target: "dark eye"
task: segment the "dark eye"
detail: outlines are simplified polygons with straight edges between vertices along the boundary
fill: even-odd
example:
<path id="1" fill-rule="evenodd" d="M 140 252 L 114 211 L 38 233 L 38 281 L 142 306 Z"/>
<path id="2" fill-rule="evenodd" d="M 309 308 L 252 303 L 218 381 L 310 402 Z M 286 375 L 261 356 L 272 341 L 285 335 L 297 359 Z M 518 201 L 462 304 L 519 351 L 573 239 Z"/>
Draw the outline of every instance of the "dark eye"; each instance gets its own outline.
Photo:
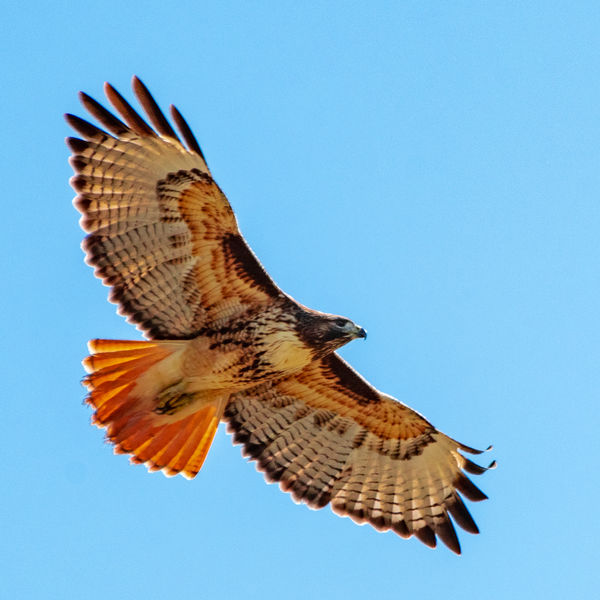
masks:
<path id="1" fill-rule="evenodd" d="M 341 328 L 345 327 L 345 326 L 347 322 L 345 319 L 339 318 L 335 320 L 335 325 Z"/>

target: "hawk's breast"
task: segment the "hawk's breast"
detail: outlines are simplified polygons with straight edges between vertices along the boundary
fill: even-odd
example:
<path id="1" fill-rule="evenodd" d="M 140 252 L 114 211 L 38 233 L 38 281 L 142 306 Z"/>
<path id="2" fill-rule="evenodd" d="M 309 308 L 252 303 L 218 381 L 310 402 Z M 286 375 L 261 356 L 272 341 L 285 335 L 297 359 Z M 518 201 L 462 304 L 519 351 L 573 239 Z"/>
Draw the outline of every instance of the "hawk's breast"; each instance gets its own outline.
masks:
<path id="1" fill-rule="evenodd" d="M 290 372 L 294 372 L 307 366 L 314 358 L 314 351 L 304 343 L 299 337 L 295 330 L 285 329 L 274 329 L 273 331 L 264 336 L 265 358 L 275 371 L 282 373 Z"/>
<path id="2" fill-rule="evenodd" d="M 184 372 L 190 383 L 189 391 L 212 389 L 226 389 L 237 391 L 299 371 L 308 365 L 314 358 L 314 353 L 298 335 L 294 327 L 286 320 L 270 319 L 262 315 L 255 319 L 237 320 L 232 324 L 213 329 L 205 328 L 192 340 L 187 349 L 184 360 Z"/>

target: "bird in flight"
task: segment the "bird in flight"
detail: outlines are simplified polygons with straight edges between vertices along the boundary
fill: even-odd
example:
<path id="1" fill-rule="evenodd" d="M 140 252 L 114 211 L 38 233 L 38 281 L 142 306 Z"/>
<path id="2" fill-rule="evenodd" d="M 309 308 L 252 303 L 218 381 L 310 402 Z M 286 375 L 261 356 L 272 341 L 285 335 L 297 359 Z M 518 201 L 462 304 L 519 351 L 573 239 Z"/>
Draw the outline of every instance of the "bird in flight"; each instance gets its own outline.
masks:
<path id="1" fill-rule="evenodd" d="M 374 388 L 336 353 L 337 349 L 356 338 L 366 338 L 365 330 L 345 317 L 319 312 L 303 306 L 275 285 L 242 236 L 228 200 L 213 179 L 200 146 L 180 112 L 171 105 L 172 127 L 141 80 L 133 77 L 133 90 L 150 123 L 143 119 L 111 85 L 105 83 L 105 92 L 118 117 L 85 93 L 80 94 L 81 103 L 102 128 L 69 113 L 65 118 L 81 137 L 67 137 L 74 174 L 71 180 L 86 237 L 82 243 L 87 262 L 110 291 L 109 298 L 147 340 L 125 341 L 98 339 L 89 342 L 90 355 L 85 359 L 87 401 L 94 411 L 93 422 L 103 428 L 116 453 L 130 454 L 132 462 L 145 464 L 149 470 L 193 478 L 199 473 L 221 419 L 269 482 L 276 482 L 297 501 L 318 509 L 328 504 L 338 514 L 408 538 L 413 535 L 432 548 L 438 538 L 457 554 L 461 548 L 451 519 L 471 534 L 479 531 L 460 495 L 474 502 L 487 498 L 464 473 L 479 475 L 486 470 L 460 453 L 481 453 L 441 433 L 416 411 Z"/>

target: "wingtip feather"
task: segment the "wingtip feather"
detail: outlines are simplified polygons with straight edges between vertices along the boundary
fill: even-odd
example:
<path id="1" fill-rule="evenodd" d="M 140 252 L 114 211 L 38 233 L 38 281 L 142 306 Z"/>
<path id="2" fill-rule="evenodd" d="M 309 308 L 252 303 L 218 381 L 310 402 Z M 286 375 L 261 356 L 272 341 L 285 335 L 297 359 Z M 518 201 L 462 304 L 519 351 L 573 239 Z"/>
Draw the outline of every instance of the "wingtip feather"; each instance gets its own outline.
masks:
<path id="1" fill-rule="evenodd" d="M 158 133 L 163 136 L 179 141 L 177 135 L 163 113 L 146 85 L 135 74 L 132 78 L 132 86 L 134 93 L 150 121 Z"/>

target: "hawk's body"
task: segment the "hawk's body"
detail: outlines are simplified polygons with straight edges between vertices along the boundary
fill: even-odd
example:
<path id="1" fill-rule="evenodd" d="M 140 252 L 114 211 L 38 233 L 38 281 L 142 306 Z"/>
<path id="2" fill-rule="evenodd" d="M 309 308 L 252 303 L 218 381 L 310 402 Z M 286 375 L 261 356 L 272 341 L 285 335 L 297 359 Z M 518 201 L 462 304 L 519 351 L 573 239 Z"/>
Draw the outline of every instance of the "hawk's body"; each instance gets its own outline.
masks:
<path id="1" fill-rule="evenodd" d="M 107 131 L 71 115 L 66 117 L 84 139 L 69 138 L 75 175 L 71 182 L 78 193 L 75 203 L 82 214 L 87 260 L 111 290 L 110 299 L 119 304 L 119 310 L 142 329 L 150 341 L 90 341 L 91 355 L 84 361 L 95 423 L 105 428 L 117 452 L 131 453 L 133 462 L 146 463 L 151 469 L 194 477 L 199 470 L 221 419 L 271 481 L 276 481 L 297 500 L 319 508 L 330 502 L 336 512 L 407 537 L 414 535 L 434 547 L 437 535 L 455 552 L 460 549 L 449 515 L 470 533 L 478 530 L 457 492 L 474 501 L 486 498 L 461 471 L 480 474 L 483 470 L 457 451 L 477 452 L 440 433 L 418 413 L 372 387 L 334 352 L 337 348 L 366 332 L 347 319 L 310 310 L 283 293 L 266 273 L 242 237 L 228 201 L 211 176 L 199 146 L 181 115 L 172 106 L 172 113 L 185 147 L 141 82 L 134 77 L 134 90 L 154 127 L 154 131 L 110 85 L 106 87 L 107 96 L 124 121 L 118 119 L 91 98 L 81 94 L 84 105 Z"/>

